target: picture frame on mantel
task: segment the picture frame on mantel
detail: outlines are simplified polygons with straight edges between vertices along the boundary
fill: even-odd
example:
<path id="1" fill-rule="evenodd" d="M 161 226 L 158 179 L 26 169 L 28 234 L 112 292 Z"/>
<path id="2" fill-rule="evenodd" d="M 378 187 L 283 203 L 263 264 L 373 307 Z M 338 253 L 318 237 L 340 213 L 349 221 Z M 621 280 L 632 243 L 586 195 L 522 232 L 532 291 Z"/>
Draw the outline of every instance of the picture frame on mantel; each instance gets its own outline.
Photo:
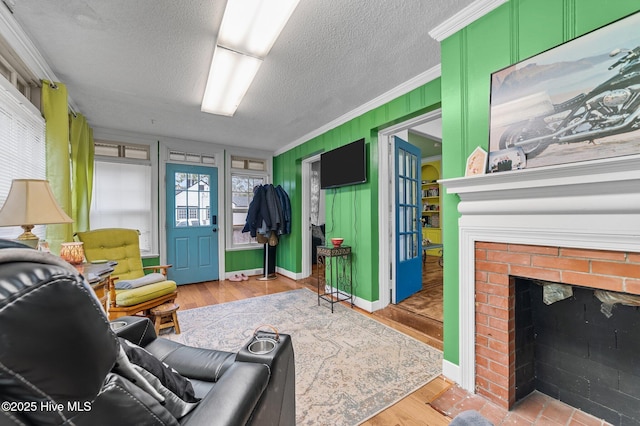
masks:
<path id="1" fill-rule="evenodd" d="M 467 159 L 465 171 L 465 177 L 477 175 L 481 175 L 486 173 L 488 153 L 482 147 L 477 147 L 471 154 Z"/>
<path id="2" fill-rule="evenodd" d="M 489 172 L 556 165 L 637 154 L 640 150 L 640 32 L 640 11 L 491 74 L 489 154 Z M 519 148 L 525 157 L 519 167 L 507 167 L 505 162 L 498 167 L 498 158 L 515 158 L 520 154 Z"/>

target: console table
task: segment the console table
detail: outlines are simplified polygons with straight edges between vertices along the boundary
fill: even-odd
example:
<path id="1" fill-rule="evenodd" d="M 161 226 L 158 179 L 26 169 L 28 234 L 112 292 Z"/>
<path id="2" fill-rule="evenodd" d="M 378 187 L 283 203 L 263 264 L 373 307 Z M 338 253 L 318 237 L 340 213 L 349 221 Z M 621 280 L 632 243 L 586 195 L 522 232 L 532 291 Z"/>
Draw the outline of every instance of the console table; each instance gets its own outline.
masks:
<path id="1" fill-rule="evenodd" d="M 332 314 L 334 310 L 334 304 L 343 301 L 349 301 L 352 308 L 354 307 L 353 299 L 352 265 L 351 264 L 351 246 L 344 246 L 337 247 L 317 246 L 317 282 L 318 306 L 324 300 L 330 303 Z"/>

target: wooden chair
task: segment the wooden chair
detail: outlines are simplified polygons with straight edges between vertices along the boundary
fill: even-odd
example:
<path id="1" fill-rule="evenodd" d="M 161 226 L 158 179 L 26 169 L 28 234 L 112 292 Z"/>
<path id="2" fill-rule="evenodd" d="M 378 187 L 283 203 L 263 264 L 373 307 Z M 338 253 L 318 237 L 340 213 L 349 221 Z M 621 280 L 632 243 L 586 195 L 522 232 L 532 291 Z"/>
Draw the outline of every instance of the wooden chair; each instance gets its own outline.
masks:
<path id="1" fill-rule="evenodd" d="M 161 273 L 166 277 L 167 269 L 172 265 L 163 265 L 143 267 L 139 246 L 139 234 L 137 230 L 118 228 L 107 228 L 77 233 L 77 237 L 84 245 L 85 256 L 88 262 L 117 261 L 108 286 L 109 297 L 108 312 L 109 319 L 114 319 L 124 316 L 141 314 L 148 316 L 151 309 L 166 303 L 174 302 L 177 296 L 177 287 L 174 281 L 166 280 L 131 289 L 115 289 L 115 283 L 120 280 L 134 280 L 145 276 L 145 271 L 152 271 Z"/>

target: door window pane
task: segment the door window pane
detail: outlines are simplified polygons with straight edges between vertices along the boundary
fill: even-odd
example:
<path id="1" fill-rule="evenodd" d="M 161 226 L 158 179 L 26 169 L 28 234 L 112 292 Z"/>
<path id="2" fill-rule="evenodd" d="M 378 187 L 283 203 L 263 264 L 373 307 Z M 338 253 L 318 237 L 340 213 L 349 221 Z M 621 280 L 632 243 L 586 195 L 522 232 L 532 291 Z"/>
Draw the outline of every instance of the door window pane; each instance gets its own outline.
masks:
<path id="1" fill-rule="evenodd" d="M 175 194 L 175 227 L 182 227 L 205 226 L 210 224 L 209 214 L 210 208 L 210 175 L 193 173 L 188 174 L 182 173 L 176 173 L 174 177 L 174 181 L 176 189 Z"/>

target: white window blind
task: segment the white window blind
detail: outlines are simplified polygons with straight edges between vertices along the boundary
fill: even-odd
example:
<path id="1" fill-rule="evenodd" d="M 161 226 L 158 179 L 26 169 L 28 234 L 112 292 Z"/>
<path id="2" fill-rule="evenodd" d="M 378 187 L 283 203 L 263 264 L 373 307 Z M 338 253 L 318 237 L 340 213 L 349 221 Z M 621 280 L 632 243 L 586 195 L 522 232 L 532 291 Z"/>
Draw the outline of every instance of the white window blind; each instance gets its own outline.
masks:
<path id="1" fill-rule="evenodd" d="M 142 253 L 148 253 L 152 251 L 152 201 L 151 165 L 147 164 L 138 164 L 96 161 L 94 169 L 94 187 L 90 217 L 91 229 L 106 228 L 122 228 L 137 229 L 140 233 L 140 248 Z"/>
<path id="2" fill-rule="evenodd" d="M 4 204 L 10 188 L 12 180 L 21 178 L 46 179 L 45 123 L 39 111 L 3 77 L 0 76 L 0 162 L 2 169 L 0 176 L 0 206 Z M 14 239 L 24 231 L 19 227 L 0 227 L 0 238 Z M 45 236 L 45 226 L 40 225 L 35 227 L 32 231 L 41 238 Z"/>
<path id="3" fill-rule="evenodd" d="M 231 178 L 232 204 L 232 240 L 234 245 L 244 245 L 253 243 L 249 232 L 243 234 L 242 230 L 246 222 L 248 210 L 249 206 L 253 199 L 254 192 L 253 191 L 256 186 L 264 185 L 267 179 L 263 176 L 255 176 L 236 174 L 232 173 Z"/>
<path id="4" fill-rule="evenodd" d="M 240 249 L 258 245 L 254 238 L 250 237 L 250 233 L 243 233 L 242 230 L 246 222 L 248 209 L 253 199 L 253 191 L 256 186 L 268 184 L 270 176 L 267 170 L 267 160 L 263 159 L 231 155 L 228 159 L 227 181 L 229 186 L 227 189 L 227 217 L 231 219 L 227 221 L 227 248 L 231 248 Z"/>

